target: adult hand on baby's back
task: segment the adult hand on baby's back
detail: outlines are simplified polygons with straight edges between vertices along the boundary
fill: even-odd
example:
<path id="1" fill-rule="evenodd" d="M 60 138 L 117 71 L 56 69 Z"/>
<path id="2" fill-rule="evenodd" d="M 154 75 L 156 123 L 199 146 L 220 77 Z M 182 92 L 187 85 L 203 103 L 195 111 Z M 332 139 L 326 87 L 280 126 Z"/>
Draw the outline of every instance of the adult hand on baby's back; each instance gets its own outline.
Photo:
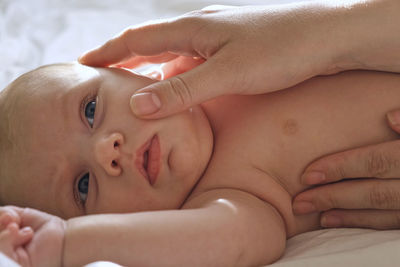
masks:
<path id="1" fill-rule="evenodd" d="M 78 59 L 81 63 L 93 66 L 117 66 L 131 68 L 148 63 L 166 63 L 163 68 L 166 79 L 137 91 L 131 99 L 131 107 L 136 115 L 146 118 L 160 118 L 183 110 L 194 105 L 224 94 L 261 94 L 287 88 L 318 74 L 327 74 L 337 72 L 340 68 L 335 60 L 338 56 L 331 53 L 339 48 L 335 42 L 324 41 L 334 37 L 337 33 L 328 20 L 334 16 L 323 16 L 328 9 L 323 5 L 303 4 L 287 6 L 228 7 L 224 6 L 212 6 L 174 18 L 128 28 L 117 36 L 98 48 L 86 53 Z"/>
<path id="2" fill-rule="evenodd" d="M 302 177 L 302 183 L 310 185 L 320 185 L 299 194 L 294 200 L 293 206 L 295 214 L 304 214 L 312 212 L 321 212 L 321 225 L 325 227 L 357 227 L 381 229 L 400 229 L 400 140 L 379 144 L 355 149 L 326 156 L 310 164 L 306 169 Z M 393 130 L 400 134 L 400 111 L 387 113 L 389 124 Z M 343 179 L 351 179 L 341 181 Z"/>

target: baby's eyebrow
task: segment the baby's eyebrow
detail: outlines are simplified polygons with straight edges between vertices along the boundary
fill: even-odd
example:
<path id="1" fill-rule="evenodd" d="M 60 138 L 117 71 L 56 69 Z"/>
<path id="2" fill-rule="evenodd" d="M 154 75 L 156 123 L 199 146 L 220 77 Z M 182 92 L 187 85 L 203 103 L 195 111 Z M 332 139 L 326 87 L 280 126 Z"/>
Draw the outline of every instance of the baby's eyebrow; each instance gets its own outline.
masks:
<path id="1" fill-rule="evenodd" d="M 62 121 L 66 123 L 71 122 L 72 122 L 71 117 L 72 114 L 74 114 L 73 107 L 77 106 L 76 105 L 76 92 L 73 91 L 75 90 L 70 90 L 65 94 L 63 94 L 60 100 L 62 101 L 61 105 L 61 109 L 62 115 L 63 116 Z"/>
<path id="2" fill-rule="evenodd" d="M 82 84 L 70 89 L 61 96 L 59 100 L 61 100 L 61 108 L 62 118 L 60 118 L 63 123 L 66 130 L 77 130 L 78 125 L 82 122 L 80 115 L 80 106 L 84 98 L 88 92 L 87 84 Z"/>

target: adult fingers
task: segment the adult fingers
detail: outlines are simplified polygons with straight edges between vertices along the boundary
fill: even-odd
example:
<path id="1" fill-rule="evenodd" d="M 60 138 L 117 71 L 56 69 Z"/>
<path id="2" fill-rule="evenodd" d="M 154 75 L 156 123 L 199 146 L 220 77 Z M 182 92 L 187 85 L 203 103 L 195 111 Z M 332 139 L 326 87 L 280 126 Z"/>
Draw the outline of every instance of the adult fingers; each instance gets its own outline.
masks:
<path id="1" fill-rule="evenodd" d="M 199 31 L 203 25 L 196 19 L 185 20 L 185 18 L 195 17 L 195 15 L 185 15 L 178 18 L 170 20 L 161 20 L 155 23 L 151 23 L 129 28 L 125 30 L 117 36 L 111 39 L 101 46 L 87 52 L 79 58 L 80 63 L 93 66 L 98 66 L 102 67 L 126 61 L 135 56 L 156 56 L 168 52 L 172 52 L 187 56 L 200 56 L 192 39 Z M 201 10 L 196 12 L 201 14 Z"/>
<path id="2" fill-rule="evenodd" d="M 169 62 L 162 65 L 162 71 L 164 75 L 164 79 L 166 79 L 172 77 L 190 70 L 205 62 L 204 60 L 200 58 L 186 57 L 181 56 Z"/>
<path id="3" fill-rule="evenodd" d="M 346 151 L 324 157 L 314 162 L 307 167 L 302 177 L 302 183 L 311 185 L 327 183 L 337 181 L 346 178 L 368 177 L 383 178 L 400 178 L 400 141 L 393 141 L 384 143 Z M 387 122 L 392 129 L 400 134 L 400 110 L 394 110 L 387 113 Z"/>
<path id="4" fill-rule="evenodd" d="M 400 229 L 400 211 L 396 210 L 355 210 L 335 209 L 333 210 L 327 211 L 321 214 L 321 218 L 320 222 L 321 226 L 329 228 L 334 227 L 347 227 L 368 228 L 385 230 L 390 229 Z"/>
<path id="5" fill-rule="evenodd" d="M 191 70 L 170 78 L 150 85 L 137 91 L 131 98 L 130 102 L 132 110 L 137 116 L 148 119 L 152 119 L 164 117 L 187 109 L 192 106 L 221 95 L 229 93 L 230 94 L 238 93 L 235 86 L 235 75 L 225 66 L 230 66 L 230 64 L 225 56 L 217 54 L 202 64 Z"/>
<path id="6" fill-rule="evenodd" d="M 373 209 L 396 210 L 400 210 L 400 180 L 398 179 L 383 180 L 375 179 L 364 179 L 360 180 L 348 180 L 337 183 L 319 186 L 308 190 L 301 193 L 294 198 L 293 209 L 296 214 L 305 214 L 313 212 L 319 212 L 334 209 Z"/>
<path id="7" fill-rule="evenodd" d="M 311 185 L 314 184 L 320 184 L 332 182 L 347 178 L 371 177 L 380 178 L 400 178 L 400 140 L 383 143 L 355 149 L 342 152 L 324 157 L 310 164 L 306 169 L 302 177 L 302 183 Z"/>
<path id="8" fill-rule="evenodd" d="M 121 62 L 116 65 L 116 66 L 120 67 L 129 68 L 135 68 L 148 64 L 153 64 L 164 63 L 172 60 L 178 57 L 178 55 L 176 55 L 169 53 L 162 53 L 162 54 L 154 56 L 136 56 L 127 60 L 128 61 Z"/>

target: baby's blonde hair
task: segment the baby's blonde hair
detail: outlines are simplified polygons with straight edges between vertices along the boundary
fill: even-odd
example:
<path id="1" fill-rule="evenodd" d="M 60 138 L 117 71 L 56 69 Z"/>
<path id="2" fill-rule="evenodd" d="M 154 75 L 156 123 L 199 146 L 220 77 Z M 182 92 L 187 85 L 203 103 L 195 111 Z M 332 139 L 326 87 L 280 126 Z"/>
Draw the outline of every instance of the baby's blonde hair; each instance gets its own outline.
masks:
<path id="1" fill-rule="evenodd" d="M 12 160 L 11 159 L 13 155 L 18 150 L 18 142 L 17 138 L 16 131 L 18 120 L 14 119 L 18 102 L 17 92 L 12 89 L 16 88 L 21 81 L 17 79 L 0 92 L 0 205 L 6 205 L 5 201 L 3 198 L 5 187 L 4 183 L 6 179 L 12 175 L 10 165 Z"/>
<path id="2" fill-rule="evenodd" d="M 19 176 L 19 170 L 24 167 L 20 157 L 28 147 L 29 141 L 27 134 L 29 134 L 29 127 L 25 125 L 28 124 L 25 117 L 25 108 L 29 107 L 31 98 L 40 88 L 49 84 L 52 78 L 54 70 L 64 67 L 69 67 L 74 63 L 61 63 L 42 66 L 26 73 L 16 79 L 0 92 L 0 205 L 4 205 L 11 204 L 4 197 L 6 192 L 10 186 L 19 186 L 12 181 Z"/>

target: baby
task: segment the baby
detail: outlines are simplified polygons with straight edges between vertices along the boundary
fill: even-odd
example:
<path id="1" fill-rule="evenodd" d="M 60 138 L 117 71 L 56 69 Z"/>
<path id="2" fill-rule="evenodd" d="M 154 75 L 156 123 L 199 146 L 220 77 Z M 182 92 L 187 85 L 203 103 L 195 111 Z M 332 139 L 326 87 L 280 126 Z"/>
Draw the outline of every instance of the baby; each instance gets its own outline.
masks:
<path id="1" fill-rule="evenodd" d="M 398 107 L 400 96 L 400 76 L 390 73 L 359 71 L 347 72 L 332 76 L 315 77 L 292 88 L 269 94 L 250 96 L 223 96 L 162 120 L 142 120 L 135 117 L 130 110 L 129 99 L 135 91 L 155 81 L 124 69 L 110 68 L 93 68 L 73 63 L 45 66 L 23 75 L 8 86 L 0 95 L 0 200 L 2 205 L 26 206 L 59 216 L 67 221 L 51 216 L 45 221 L 63 221 L 62 242 L 47 245 L 61 249 L 57 258 L 65 266 L 81 265 L 98 260 L 107 260 L 130 266 L 252 266 L 272 263 L 283 254 L 286 239 L 304 232 L 319 229 L 319 214 L 294 216 L 291 198 L 309 187 L 300 183 L 300 176 L 309 162 L 327 154 L 396 139 L 397 135 L 385 124 L 385 113 Z M 36 231 L 31 240 L 15 238 L 26 243 L 35 242 Z M 15 209 L 24 221 L 23 209 L 9 208 Z"/>

